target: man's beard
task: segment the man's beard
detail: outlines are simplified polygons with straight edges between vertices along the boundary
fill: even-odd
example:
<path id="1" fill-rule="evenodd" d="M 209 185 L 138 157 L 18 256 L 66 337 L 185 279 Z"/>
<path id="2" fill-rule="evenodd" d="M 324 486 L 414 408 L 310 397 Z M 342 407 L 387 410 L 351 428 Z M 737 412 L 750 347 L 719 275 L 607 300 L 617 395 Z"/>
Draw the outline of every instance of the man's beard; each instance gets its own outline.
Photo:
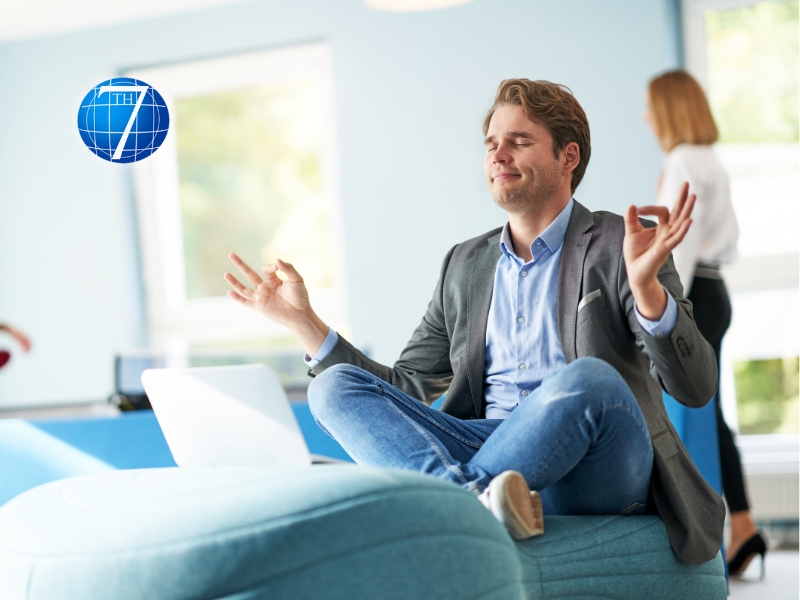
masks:
<path id="1" fill-rule="evenodd" d="M 549 205 L 555 196 L 560 184 L 557 161 L 554 161 L 549 169 L 533 171 L 533 176 L 526 185 L 509 189 L 492 189 L 491 194 L 496 204 L 506 212 L 524 214 L 536 212 Z"/>

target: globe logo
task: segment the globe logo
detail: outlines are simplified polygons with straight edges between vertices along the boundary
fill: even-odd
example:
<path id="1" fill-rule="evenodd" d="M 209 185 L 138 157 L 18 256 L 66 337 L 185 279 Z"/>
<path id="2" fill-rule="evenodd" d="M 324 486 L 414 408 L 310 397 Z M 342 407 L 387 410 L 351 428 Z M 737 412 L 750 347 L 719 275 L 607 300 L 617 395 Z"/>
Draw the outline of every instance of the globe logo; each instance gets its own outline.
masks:
<path id="1" fill-rule="evenodd" d="M 161 145 L 166 137 L 169 126 L 169 113 L 162 96 L 153 88 L 143 81 L 130 78 L 114 78 L 95 85 L 82 101 L 78 115 L 78 128 L 82 139 L 91 152 L 108 161 L 119 163 L 129 163 L 139 161 L 153 154 Z"/>

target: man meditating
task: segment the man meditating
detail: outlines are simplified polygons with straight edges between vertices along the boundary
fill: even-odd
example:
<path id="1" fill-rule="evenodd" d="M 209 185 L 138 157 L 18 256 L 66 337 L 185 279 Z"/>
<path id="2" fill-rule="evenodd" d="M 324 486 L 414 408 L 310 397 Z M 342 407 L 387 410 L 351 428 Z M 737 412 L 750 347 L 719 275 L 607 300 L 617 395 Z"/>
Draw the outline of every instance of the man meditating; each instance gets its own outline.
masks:
<path id="1" fill-rule="evenodd" d="M 543 515 L 658 514 L 663 519 L 674 552 L 692 564 L 712 560 L 721 545 L 724 508 L 720 498 L 698 473 L 668 420 L 662 400 L 662 389 L 687 406 L 702 407 L 714 396 L 717 380 L 714 353 L 697 329 L 670 255 L 688 230 L 695 199 L 685 184 L 673 208 L 629 206 L 624 217 L 606 212 L 591 212 L 572 198 L 591 157 L 589 126 L 584 111 L 568 89 L 548 81 L 503 80 L 483 125 L 486 180 L 495 203 L 509 214 L 506 225 L 453 247 L 444 258 L 438 282 L 426 312 L 399 359 L 391 368 L 372 361 L 319 319 L 311 307 L 302 276 L 284 260 L 262 267 L 260 276 L 233 253 L 230 258 L 253 287 L 248 287 L 226 272 L 231 298 L 290 328 L 304 348 L 313 379 L 308 391 L 310 408 L 320 426 L 335 438 L 358 464 L 409 469 L 445 479 L 474 492 L 517 540 L 543 533 Z M 638 215 L 656 215 L 658 225 L 642 224 Z M 428 406 L 446 393 L 441 411 Z"/>

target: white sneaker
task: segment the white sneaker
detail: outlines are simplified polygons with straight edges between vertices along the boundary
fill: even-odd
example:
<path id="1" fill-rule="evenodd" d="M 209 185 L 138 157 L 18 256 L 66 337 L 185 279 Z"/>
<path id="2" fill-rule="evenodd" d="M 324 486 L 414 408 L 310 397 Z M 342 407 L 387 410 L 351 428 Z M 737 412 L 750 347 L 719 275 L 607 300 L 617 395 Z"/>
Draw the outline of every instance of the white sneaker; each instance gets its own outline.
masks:
<path id="1" fill-rule="evenodd" d="M 510 470 L 502 473 L 491 481 L 489 485 L 478 498 L 491 513 L 505 526 L 512 538 L 519 540 L 527 539 L 544 533 L 544 525 L 542 505 L 540 496 L 538 492 L 530 490 L 526 481 L 519 472 Z"/>

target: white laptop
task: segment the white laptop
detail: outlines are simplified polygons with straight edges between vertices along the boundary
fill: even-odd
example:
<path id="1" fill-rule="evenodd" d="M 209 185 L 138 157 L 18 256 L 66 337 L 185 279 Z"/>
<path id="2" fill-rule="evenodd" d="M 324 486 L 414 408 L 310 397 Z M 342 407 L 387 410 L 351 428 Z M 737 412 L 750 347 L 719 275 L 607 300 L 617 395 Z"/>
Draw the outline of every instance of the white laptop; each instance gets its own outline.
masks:
<path id="1" fill-rule="evenodd" d="M 177 466 L 184 467 L 237 466 L 296 466 L 311 465 L 312 458 L 286 395 L 275 373 L 263 364 L 177 369 L 172 368 L 144 370 L 141 380 Z M 340 462 L 314 455 L 314 462 Z"/>

